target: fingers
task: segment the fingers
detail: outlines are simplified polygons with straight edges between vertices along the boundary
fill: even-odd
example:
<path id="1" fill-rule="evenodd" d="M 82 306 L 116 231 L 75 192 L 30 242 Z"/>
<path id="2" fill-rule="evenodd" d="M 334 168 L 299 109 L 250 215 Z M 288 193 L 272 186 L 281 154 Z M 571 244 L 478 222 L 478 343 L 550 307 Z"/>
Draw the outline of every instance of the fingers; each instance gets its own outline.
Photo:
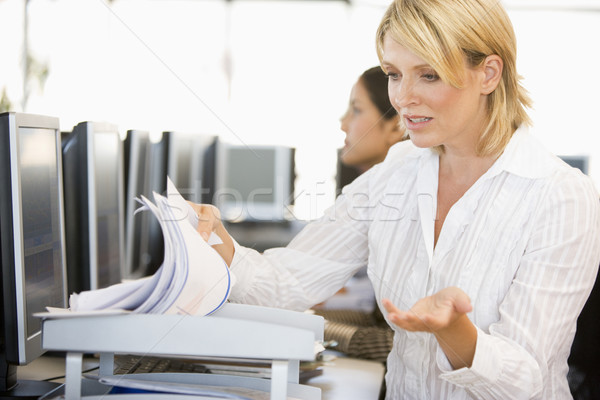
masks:
<path id="1" fill-rule="evenodd" d="M 387 317 L 389 321 L 395 324 L 401 328 L 409 331 L 413 331 L 418 330 L 417 325 L 422 325 L 422 323 L 413 312 L 406 312 L 399 309 L 388 299 L 383 299 L 382 304 L 388 313 Z"/>
<path id="2" fill-rule="evenodd" d="M 221 224 L 220 213 L 218 209 L 214 206 L 206 204 L 196 204 L 190 202 L 190 204 L 196 213 L 198 217 L 198 224 L 196 228 L 197 230 L 204 239 L 207 240 L 212 232 L 217 230 L 217 229 Z"/>
<path id="3" fill-rule="evenodd" d="M 464 291 L 459 288 L 455 287 L 450 287 L 443 290 L 447 291 L 450 299 L 456 312 L 463 314 L 465 314 L 472 311 L 472 305 L 469 297 Z"/>
<path id="4" fill-rule="evenodd" d="M 390 300 L 386 299 L 382 300 L 382 304 L 388 313 L 387 317 L 389 321 L 401 328 L 408 331 L 416 331 L 433 332 L 443 327 L 449 323 L 452 318 L 452 307 L 448 307 L 438 308 L 433 305 L 433 299 L 429 296 L 418 301 L 410 310 L 404 311 L 399 309 L 392 304 Z"/>
<path id="5" fill-rule="evenodd" d="M 397 308 L 396 308 L 394 304 L 388 299 L 384 298 L 383 300 L 382 298 L 382 304 L 388 313 L 392 313 L 394 312 L 401 311 Z"/>

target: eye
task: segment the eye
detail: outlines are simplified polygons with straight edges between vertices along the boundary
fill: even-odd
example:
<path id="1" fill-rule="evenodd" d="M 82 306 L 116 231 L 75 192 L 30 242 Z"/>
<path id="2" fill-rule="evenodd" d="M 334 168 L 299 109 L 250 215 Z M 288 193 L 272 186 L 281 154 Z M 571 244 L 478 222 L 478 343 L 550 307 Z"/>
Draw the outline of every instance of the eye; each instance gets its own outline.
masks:
<path id="1" fill-rule="evenodd" d="M 438 75 L 435 73 L 424 73 L 422 76 L 426 81 L 431 82 L 437 81 L 439 79 L 439 75 Z"/>
<path id="2" fill-rule="evenodd" d="M 396 73 L 387 73 L 387 76 L 389 80 L 396 80 L 400 78 L 400 74 Z"/>

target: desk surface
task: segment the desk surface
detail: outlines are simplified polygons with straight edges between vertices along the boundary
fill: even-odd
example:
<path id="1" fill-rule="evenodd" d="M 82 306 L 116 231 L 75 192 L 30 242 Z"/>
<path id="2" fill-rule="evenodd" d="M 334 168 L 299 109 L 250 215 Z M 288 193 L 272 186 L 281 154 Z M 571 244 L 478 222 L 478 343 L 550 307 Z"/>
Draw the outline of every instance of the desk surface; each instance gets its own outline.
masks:
<path id="1" fill-rule="evenodd" d="M 313 378 L 308 381 L 308 385 L 321 388 L 322 392 L 322 400 L 378 400 L 385 373 L 383 364 L 379 362 L 349 358 L 339 357 L 323 367 L 324 370 L 323 375 Z"/>
<path id="2" fill-rule="evenodd" d="M 348 358 L 338 357 L 323 366 L 323 375 L 310 379 L 307 384 L 313 386 L 321 388 L 322 392 L 322 400 L 377 400 L 384 375 L 384 368 L 381 363 L 370 361 Z M 43 356 L 24 366 L 18 367 L 18 378 L 25 380 L 36 380 L 47 379 L 64 376 L 65 370 L 65 362 L 63 357 L 53 356 Z M 83 371 L 98 366 L 97 359 L 84 358 Z M 62 382 L 65 380 L 57 379 L 56 381 Z"/>

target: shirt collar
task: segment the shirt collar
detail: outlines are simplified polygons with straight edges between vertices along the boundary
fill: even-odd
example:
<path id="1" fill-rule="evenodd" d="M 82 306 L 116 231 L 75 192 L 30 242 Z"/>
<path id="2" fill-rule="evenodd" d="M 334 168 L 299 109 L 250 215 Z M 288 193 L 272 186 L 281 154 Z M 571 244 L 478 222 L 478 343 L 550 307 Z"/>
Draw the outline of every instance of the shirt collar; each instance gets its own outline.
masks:
<path id="1" fill-rule="evenodd" d="M 504 151 L 488 172 L 487 176 L 494 176 L 499 174 L 504 171 L 522 177 L 532 179 L 537 179 L 546 177 L 552 174 L 559 166 L 556 158 L 551 156 L 550 152 L 546 149 L 540 141 L 530 134 L 527 126 L 521 126 L 514 133 Z"/>
<path id="2" fill-rule="evenodd" d="M 515 131 L 505 149 L 492 166 L 483 176 L 483 180 L 494 177 L 504 172 L 530 179 L 540 179 L 551 175 L 561 166 L 558 158 L 553 156 L 538 139 L 531 135 L 527 126 L 521 126 Z M 437 185 L 433 188 L 425 182 L 437 182 L 437 172 L 439 156 L 432 148 L 418 148 L 413 145 L 407 148 L 403 155 L 407 158 L 420 158 L 419 169 L 421 177 L 426 179 L 418 179 L 421 183 L 419 187 L 420 193 L 433 191 L 437 191 Z"/>

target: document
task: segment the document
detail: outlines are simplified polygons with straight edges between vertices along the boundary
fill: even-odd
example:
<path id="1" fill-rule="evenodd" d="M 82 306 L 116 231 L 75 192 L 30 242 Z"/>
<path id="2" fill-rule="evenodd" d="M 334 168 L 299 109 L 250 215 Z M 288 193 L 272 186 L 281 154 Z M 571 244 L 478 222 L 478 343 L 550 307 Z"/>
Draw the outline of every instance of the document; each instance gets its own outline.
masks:
<path id="1" fill-rule="evenodd" d="M 198 218 L 194 210 L 180 194 L 170 179 L 167 179 L 167 197 L 154 193 L 154 203 L 142 196 L 139 202 L 143 205 L 136 213 L 141 210 L 152 212 L 159 222 L 164 238 L 164 261 L 155 274 L 151 276 L 101 289 L 72 294 L 69 299 L 70 311 L 77 313 L 88 313 L 92 311 L 113 309 L 128 310 L 134 313 L 209 315 L 222 306 L 228 298 L 232 284 L 228 266 L 211 245 L 222 243 L 216 234 L 211 235 L 207 243 L 196 230 Z"/>
<path id="2" fill-rule="evenodd" d="M 219 386 L 178 383 L 161 381 L 157 379 L 151 381 L 147 380 L 137 379 L 130 377 L 124 379 L 118 376 L 103 376 L 98 378 L 99 382 L 114 387 L 110 394 L 119 394 L 136 393 L 126 389 L 137 389 L 139 394 L 145 391 L 148 393 L 171 393 L 175 395 L 182 394 L 200 396 L 199 399 L 225 399 L 248 400 L 270 400 L 271 396 L 269 392 L 249 388 L 232 386 Z M 301 400 L 294 397 L 286 397 L 287 400 Z"/>

